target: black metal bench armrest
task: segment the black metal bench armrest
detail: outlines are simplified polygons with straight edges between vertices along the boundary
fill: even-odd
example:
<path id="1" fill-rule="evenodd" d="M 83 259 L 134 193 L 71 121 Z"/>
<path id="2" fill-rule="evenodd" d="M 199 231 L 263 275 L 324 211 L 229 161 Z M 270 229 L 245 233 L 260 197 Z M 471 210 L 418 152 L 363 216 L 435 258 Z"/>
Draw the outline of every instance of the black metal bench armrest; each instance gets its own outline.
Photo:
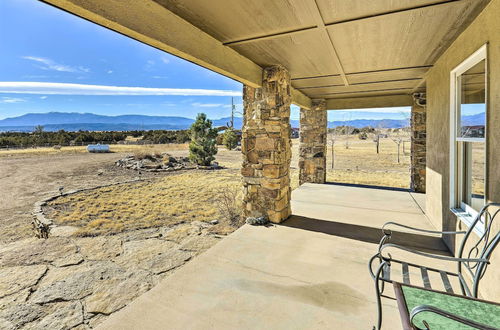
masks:
<path id="1" fill-rule="evenodd" d="M 417 325 L 413 322 L 416 315 L 423 312 L 427 312 L 434 313 L 455 321 L 469 326 L 474 328 L 488 330 L 498 330 L 498 328 L 494 328 L 477 322 L 466 318 L 443 310 L 432 306 L 426 305 L 420 305 L 414 308 L 413 308 L 410 314 L 410 321 L 412 325 L 419 329 Z M 430 328 L 426 321 L 422 321 L 427 329 Z"/>
<path id="2" fill-rule="evenodd" d="M 436 255 L 429 253 L 423 252 L 403 246 L 395 244 L 389 243 L 384 245 L 379 249 L 380 257 L 383 259 L 388 261 L 392 260 L 390 255 L 387 257 L 382 254 L 383 250 L 390 248 L 394 248 L 402 250 L 418 255 L 425 257 L 447 261 L 464 262 L 474 262 L 478 263 L 480 262 L 489 264 L 489 259 L 477 258 L 478 259 L 472 258 L 460 258 L 444 256 L 440 255 Z"/>
<path id="3" fill-rule="evenodd" d="M 390 232 L 390 229 L 386 228 L 391 225 L 408 229 L 415 231 L 434 234 L 444 234 L 448 235 L 457 234 L 464 234 L 467 232 L 465 231 L 437 231 L 418 228 L 405 225 L 394 222 L 387 222 L 382 226 L 382 230 L 385 235 Z"/>

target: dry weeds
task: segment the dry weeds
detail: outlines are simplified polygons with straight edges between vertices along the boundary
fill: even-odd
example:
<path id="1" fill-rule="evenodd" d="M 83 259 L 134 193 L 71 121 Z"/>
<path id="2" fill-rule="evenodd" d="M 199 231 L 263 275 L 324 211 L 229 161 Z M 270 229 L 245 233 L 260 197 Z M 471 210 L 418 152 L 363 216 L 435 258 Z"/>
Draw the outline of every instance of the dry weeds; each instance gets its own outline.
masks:
<path id="1" fill-rule="evenodd" d="M 59 225 L 70 225 L 80 227 L 75 235 L 88 236 L 117 233 L 134 229 L 172 225 L 196 220 L 201 221 L 210 221 L 218 218 L 221 223 L 219 227 L 231 226 L 231 222 L 221 217 L 214 200 L 220 190 L 229 187 L 233 189 L 239 188 L 240 179 L 236 171 L 225 170 L 221 171 L 191 171 L 163 177 L 149 182 L 131 183 L 96 189 L 62 197 L 49 204 L 51 210 L 49 214 Z"/>

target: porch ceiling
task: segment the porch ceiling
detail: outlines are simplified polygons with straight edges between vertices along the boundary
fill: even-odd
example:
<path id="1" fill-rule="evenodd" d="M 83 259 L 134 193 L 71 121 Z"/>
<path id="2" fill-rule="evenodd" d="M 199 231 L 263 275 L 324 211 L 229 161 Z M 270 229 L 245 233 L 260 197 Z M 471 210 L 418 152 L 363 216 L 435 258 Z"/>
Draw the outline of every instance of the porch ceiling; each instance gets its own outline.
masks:
<path id="1" fill-rule="evenodd" d="M 490 0 L 303 0 L 272 1 L 264 0 L 143 0 L 127 1 L 109 0 L 104 2 L 96 0 L 43 0 L 49 3 L 189 60 L 247 84 L 259 85 L 257 70 L 250 61 L 261 67 L 277 64 L 286 66 L 291 73 L 295 104 L 308 107 L 309 98 L 344 99 L 409 95 L 413 92 L 425 89 L 423 79 L 438 57 Z M 193 32 L 189 26 L 200 31 L 200 36 Z M 406 103 L 410 98 L 401 98 Z M 186 28 L 189 33 L 183 33 Z"/>
<path id="2" fill-rule="evenodd" d="M 422 87 L 421 80 L 436 59 L 461 29 L 474 16 L 475 10 L 488 2 L 480 0 L 445 1 L 427 0 L 379 0 L 375 1 L 359 0 L 297 0 L 281 1 L 255 0 L 251 1 L 241 0 L 232 1 L 220 0 L 203 1 L 197 0 L 154 0 L 262 67 L 278 63 L 285 65 L 290 70 L 293 80 L 292 85 L 311 98 L 340 98 L 364 96 L 407 94 Z"/>

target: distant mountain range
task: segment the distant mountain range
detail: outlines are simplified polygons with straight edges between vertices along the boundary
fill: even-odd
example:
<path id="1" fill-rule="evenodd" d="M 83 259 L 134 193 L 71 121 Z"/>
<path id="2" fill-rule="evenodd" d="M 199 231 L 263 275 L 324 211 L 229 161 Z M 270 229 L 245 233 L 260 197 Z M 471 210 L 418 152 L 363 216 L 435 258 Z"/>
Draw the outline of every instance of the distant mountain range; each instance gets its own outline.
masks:
<path id="1" fill-rule="evenodd" d="M 168 130 L 174 130 L 187 129 L 195 120 L 183 117 L 169 116 L 126 115 L 114 116 L 108 116 L 89 113 L 74 113 L 50 112 L 48 113 L 30 113 L 17 117 L 0 120 L 0 131 L 10 131 L 29 132 L 33 131 L 35 126 L 42 125 L 46 131 L 55 131 L 59 130 L 74 131 L 82 130 L 95 131 L 119 131 L 163 129 Z M 407 120 L 401 120 L 385 119 L 375 120 L 355 119 L 357 120 L 339 121 L 332 121 L 328 123 L 328 127 L 347 125 L 359 128 L 368 126 L 386 128 L 399 128 L 407 125 Z M 484 113 L 470 116 L 464 116 L 462 119 L 467 126 L 484 124 Z M 231 121 L 229 117 L 212 120 L 215 126 L 224 126 Z M 242 123 L 242 117 L 234 117 L 234 126 L 241 129 Z M 300 127 L 298 120 L 291 120 L 291 127 Z"/>

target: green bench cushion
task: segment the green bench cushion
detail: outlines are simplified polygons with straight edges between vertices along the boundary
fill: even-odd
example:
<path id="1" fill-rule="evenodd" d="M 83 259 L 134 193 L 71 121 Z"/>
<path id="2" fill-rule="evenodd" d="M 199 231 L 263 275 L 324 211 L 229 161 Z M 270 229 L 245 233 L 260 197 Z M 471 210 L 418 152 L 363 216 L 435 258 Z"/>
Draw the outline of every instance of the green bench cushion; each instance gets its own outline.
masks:
<path id="1" fill-rule="evenodd" d="M 464 298 L 443 293 L 405 286 L 403 284 L 402 289 L 409 313 L 411 313 L 412 309 L 420 305 L 427 305 L 435 307 L 459 316 L 490 326 L 500 328 L 500 306 L 495 304 Z M 414 320 L 414 324 L 419 327 L 424 328 L 422 320 L 426 321 L 432 329 L 473 329 L 473 328 L 459 323 L 434 313 L 426 312 L 422 312 L 417 315 Z"/>

